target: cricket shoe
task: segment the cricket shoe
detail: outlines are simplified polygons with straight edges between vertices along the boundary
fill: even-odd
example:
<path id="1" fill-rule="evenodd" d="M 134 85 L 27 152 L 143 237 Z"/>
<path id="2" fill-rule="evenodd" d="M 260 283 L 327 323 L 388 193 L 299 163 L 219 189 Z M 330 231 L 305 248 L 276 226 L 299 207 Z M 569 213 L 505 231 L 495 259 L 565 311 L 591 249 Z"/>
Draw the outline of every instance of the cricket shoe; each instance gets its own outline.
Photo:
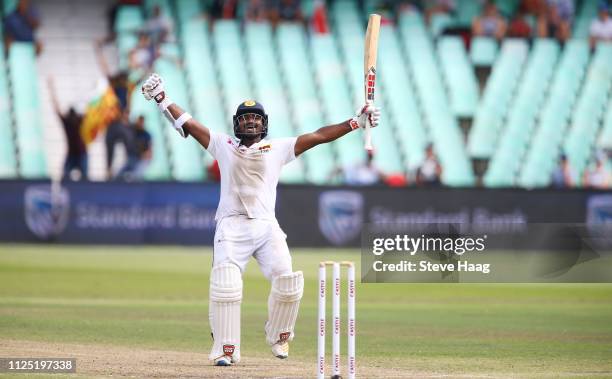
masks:
<path id="1" fill-rule="evenodd" d="M 284 359 L 288 358 L 289 352 L 289 343 L 286 341 L 279 341 L 271 346 L 271 349 L 274 355 L 275 356 L 280 359 Z"/>
<path id="2" fill-rule="evenodd" d="M 233 363 L 232 358 L 226 355 L 224 355 L 214 360 L 214 366 L 232 366 Z"/>

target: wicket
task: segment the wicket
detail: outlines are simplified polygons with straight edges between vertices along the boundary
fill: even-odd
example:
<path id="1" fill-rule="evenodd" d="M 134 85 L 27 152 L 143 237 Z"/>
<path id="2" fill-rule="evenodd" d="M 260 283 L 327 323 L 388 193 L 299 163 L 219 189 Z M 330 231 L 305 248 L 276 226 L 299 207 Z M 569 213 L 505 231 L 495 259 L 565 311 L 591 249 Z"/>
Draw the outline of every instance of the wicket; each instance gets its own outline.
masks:
<path id="1" fill-rule="evenodd" d="M 332 304 L 333 334 L 332 345 L 333 373 L 332 378 L 341 378 L 340 359 L 340 326 L 341 322 L 340 309 L 341 266 L 347 267 L 347 276 L 348 288 L 347 295 L 348 317 L 348 327 L 347 331 L 348 339 L 348 379 L 354 379 L 356 370 L 355 341 L 356 334 L 355 313 L 355 267 L 354 262 L 345 261 L 341 262 L 327 261 L 322 261 L 319 265 L 319 286 L 318 319 L 318 378 L 323 379 L 325 375 L 325 350 L 326 320 L 326 266 L 332 266 L 333 270 L 333 298 Z"/>

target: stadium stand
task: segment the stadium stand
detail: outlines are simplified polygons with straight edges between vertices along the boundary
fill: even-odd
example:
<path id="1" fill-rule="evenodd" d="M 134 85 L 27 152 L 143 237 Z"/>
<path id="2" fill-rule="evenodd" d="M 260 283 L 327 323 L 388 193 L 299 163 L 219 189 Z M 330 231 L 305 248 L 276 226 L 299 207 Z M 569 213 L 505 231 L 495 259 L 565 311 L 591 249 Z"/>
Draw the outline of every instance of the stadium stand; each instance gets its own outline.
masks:
<path id="1" fill-rule="evenodd" d="M 441 37 L 438 43 L 438 55 L 440 59 L 442 70 L 448 91 L 451 109 L 456 117 L 471 118 L 476 110 L 479 102 L 479 93 L 478 84 L 474 70 L 469 59 L 462 40 L 460 37 Z"/>
<path id="2" fill-rule="evenodd" d="M 5 178 L 17 177 L 17 164 L 16 153 L 10 115 L 10 111 L 11 107 L 8 86 L 7 70 L 4 58 L 4 54 L 0 54 L 0 177 Z M 3 43 L 0 40 L 0 51 L 4 51 Z"/>
<path id="3" fill-rule="evenodd" d="M 575 175 L 574 182 L 580 183 L 584 170 L 592 156 L 593 147 L 608 103 L 608 98 L 612 84 L 612 68 L 610 64 L 612 60 L 612 44 L 599 44 L 588 71 L 581 95 L 574 109 L 569 130 L 564 140 L 563 149 L 567 155 Z"/>
<path id="4" fill-rule="evenodd" d="M 549 185 L 550 177 L 559 156 L 562 152 L 561 145 L 571 116 L 571 111 L 576 101 L 588 61 L 588 45 L 586 41 L 574 40 L 567 45 L 552 86 L 555 94 L 550 97 L 542 112 L 536 134 L 532 140 L 527 156 L 518 179 L 518 184 L 525 187 L 540 187 Z"/>
<path id="5" fill-rule="evenodd" d="M 299 24 L 280 24 L 276 32 L 276 43 L 282 74 L 285 79 L 290 101 L 293 105 L 294 116 L 297 126 L 297 133 L 304 133 L 313 131 L 324 125 L 321 106 L 317 97 L 317 91 L 315 85 L 314 76 L 308 63 L 310 60 L 308 56 L 305 30 Z M 310 182 L 320 184 L 327 183 L 333 171 L 336 167 L 332 145 L 317 146 L 315 154 L 306 154 L 304 157 L 306 165 L 306 179 Z"/>
<path id="6" fill-rule="evenodd" d="M 489 159 L 494 151 L 496 142 L 514 94 L 515 88 L 518 84 L 522 72 L 523 64 L 528 54 L 528 46 L 525 41 L 509 39 L 504 41 L 501 51 L 486 85 L 481 103 L 476 114 L 469 135 L 467 147 L 471 157 Z"/>
<path id="7" fill-rule="evenodd" d="M 273 35 L 271 25 L 262 23 L 248 23 L 245 28 L 245 44 L 247 51 L 249 65 L 255 89 L 256 97 L 265 107 L 270 121 L 269 138 L 291 137 L 296 134 L 292 126 L 290 108 L 286 98 L 278 61 L 274 52 Z M 286 166 L 281 175 L 281 180 L 288 183 L 297 183 L 304 182 L 304 166 L 301 160 L 297 160 Z"/>
<path id="8" fill-rule="evenodd" d="M 493 65 L 497 56 L 498 51 L 498 47 L 497 43 L 493 38 L 485 37 L 474 37 L 471 42 L 470 58 L 474 66 L 484 66 L 489 67 Z"/>
<path id="9" fill-rule="evenodd" d="M 19 173 L 22 178 L 41 178 L 47 176 L 45 149 L 43 143 L 43 125 L 41 117 L 41 108 L 37 78 L 36 58 L 33 44 L 13 42 L 9 52 L 9 60 L 12 94 L 12 106 L 15 116 L 15 121 L 19 162 Z"/>
<path id="10" fill-rule="evenodd" d="M 447 98 L 439 69 L 438 63 L 435 58 L 433 45 L 428 35 L 422 18 L 416 13 L 402 14 L 400 18 L 400 29 L 404 50 L 407 54 L 411 75 L 415 79 L 416 89 L 420 99 L 425 121 L 429 128 L 430 138 L 443 167 L 442 180 L 444 184 L 455 186 L 468 186 L 474 183 L 473 173 L 465 149 L 461 132 L 457 121 L 453 116 Z"/>
<path id="11" fill-rule="evenodd" d="M 387 23 L 381 28 L 376 102 L 384 109 L 380 127 L 373 132 L 376 164 L 383 172 L 413 174 L 423 161 L 425 148 L 431 141 L 443 167 L 442 183 L 452 186 L 473 186 L 477 181 L 470 160 L 489 161 L 481 182 L 486 186 L 547 186 L 559 153 L 566 153 L 575 172 L 577 184 L 584 169 L 592 162 L 594 149 L 612 149 L 610 45 L 601 45 L 591 54 L 587 42 L 589 24 L 596 15 L 597 0 L 578 1 L 572 40 L 561 46 L 556 41 L 536 38 L 532 41 L 508 39 L 499 42 L 478 36 L 466 44 L 463 38 L 447 34 L 450 29 L 470 28 L 473 17 L 480 13 L 481 4 L 470 0 L 457 0 L 457 10 L 451 15 L 434 15 L 428 25 L 417 12 L 398 12 L 397 23 Z M 277 138 L 313 131 L 326 124 L 336 123 L 350 117 L 363 100 L 363 70 L 362 59 L 366 14 L 379 8 L 378 0 L 366 0 L 362 9 L 355 1 L 337 0 L 329 3 L 330 34 L 318 34 L 307 29 L 303 24 L 281 23 L 275 29 L 268 23 L 243 23 L 238 19 L 210 20 L 202 16 L 209 2 L 198 0 L 144 0 L 142 6 L 122 5 L 118 9 L 115 25 L 118 69 L 128 69 L 128 54 L 137 44 L 137 33 L 157 6 L 174 21 L 174 38 L 161 47 L 162 57 L 156 61 L 153 68 L 165 77 L 173 98 L 214 131 L 232 133 L 231 116 L 240 102 L 253 98 L 263 103 L 270 116 L 270 137 Z M 71 70 L 80 70 L 79 82 L 88 82 L 89 88 L 59 85 L 60 98 L 89 97 L 100 74 L 98 70 L 85 71 L 83 66 L 95 66 L 90 58 L 61 58 L 43 53 L 37 68 L 32 46 L 17 44 L 0 64 L 0 110 L 9 109 L 0 116 L 0 177 L 42 177 L 61 173 L 64 145 L 58 121 L 49 109 L 46 88 L 42 88 L 51 67 L 62 75 Z M 144 177 L 149 180 L 199 181 L 206 179 L 206 169 L 214 160 L 193 141 L 185 142 L 169 127 L 161 115 L 133 91 L 131 117 L 144 116 L 154 144 L 153 159 Z M 336 169 L 365 161 L 360 133 L 354 133 L 331 144 L 317 147 L 283 171 L 282 182 L 327 184 Z M 93 41 L 103 33 L 103 22 L 98 19 L 109 3 L 100 1 L 93 11 L 78 11 L 80 20 L 69 27 L 44 23 L 41 32 L 43 44 L 52 50 L 71 44 L 77 46 L 71 54 L 92 55 L 84 47 L 84 39 L 72 40 L 66 35 L 89 24 L 95 26 L 85 35 Z M 103 180 L 103 154 L 99 137 L 89 148 L 91 179 Z M 57 0 L 41 3 L 41 14 L 55 20 L 67 3 Z M 495 4 L 508 20 L 518 10 L 519 0 L 499 1 Z M 491 68 L 487 79 L 481 94 L 475 68 Z M 314 1 L 304 1 L 301 8 L 307 16 L 312 13 Z M 5 11 L 12 9 L 14 1 L 3 1 Z M 45 135 L 45 139 L 31 139 L 32 135 Z M 63 59 L 75 59 L 69 67 Z M 468 131 L 466 143 L 461 128 Z M 39 96 L 23 96 L 28 91 Z M 239 17 L 245 10 L 239 6 Z"/>
<path id="12" fill-rule="evenodd" d="M 559 54 L 559 47 L 556 41 L 541 39 L 536 41 L 529 58 L 516 95 L 499 139 L 499 144 L 495 146 L 494 153 L 484 179 L 486 186 L 510 186 L 514 184 L 514 177 L 519 167 L 523 155 L 527 147 L 535 121 L 542 103 Z"/>

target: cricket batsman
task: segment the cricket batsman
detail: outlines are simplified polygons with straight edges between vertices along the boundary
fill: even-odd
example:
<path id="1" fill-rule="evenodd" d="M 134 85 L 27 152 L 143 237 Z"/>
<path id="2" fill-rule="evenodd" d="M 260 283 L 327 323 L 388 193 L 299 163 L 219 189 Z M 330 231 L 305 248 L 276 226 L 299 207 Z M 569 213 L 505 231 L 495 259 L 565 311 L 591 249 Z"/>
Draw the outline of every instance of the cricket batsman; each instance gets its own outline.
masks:
<path id="1" fill-rule="evenodd" d="M 379 124 L 380 110 L 370 104 L 365 104 L 354 117 L 338 124 L 322 127 L 316 131 L 295 137 L 266 140 L 268 129 L 268 116 L 260 103 L 250 100 L 244 102 L 239 105 L 233 118 L 234 137 L 212 131 L 194 119 L 166 95 L 162 78 L 153 73 L 142 86 L 142 93 L 147 100 L 154 99 L 159 109 L 182 137 L 193 136 L 218 162 L 221 175 L 220 200 L 215 217 L 216 225 L 209 295 L 209 320 L 213 338 L 213 343 L 209 358 L 215 366 L 230 366 L 240 361 L 240 317 L 242 294 L 242 275 L 251 256 L 255 258 L 263 274 L 272 283 L 268 303 L 268 319 L 265 325 L 266 340 L 275 356 L 281 359 L 287 358 L 289 354 L 289 342 L 294 338 L 294 328 L 303 291 L 303 275 L 301 271 L 293 272 L 292 261 L 286 241 L 286 237 L 275 217 L 276 189 L 282 167 L 306 151 L 320 144 L 333 141 L 356 129 L 365 127 L 368 122 L 373 128 Z"/>

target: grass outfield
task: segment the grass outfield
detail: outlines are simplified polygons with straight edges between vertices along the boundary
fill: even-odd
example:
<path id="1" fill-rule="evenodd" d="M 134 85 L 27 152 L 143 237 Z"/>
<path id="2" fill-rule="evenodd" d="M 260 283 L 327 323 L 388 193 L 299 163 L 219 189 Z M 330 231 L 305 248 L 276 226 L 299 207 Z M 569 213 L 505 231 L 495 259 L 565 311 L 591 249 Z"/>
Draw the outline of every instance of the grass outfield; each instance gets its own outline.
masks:
<path id="1" fill-rule="evenodd" d="M 228 369 L 208 367 L 206 357 L 210 342 L 207 315 L 208 276 L 211 262 L 210 250 L 173 247 L 88 247 L 29 245 L 0 245 L 0 357 L 19 356 L 77 356 L 80 376 L 183 377 L 251 377 L 269 376 L 314 377 L 316 370 L 316 288 L 317 262 L 323 259 L 360 260 L 357 251 L 293 250 L 294 270 L 304 270 L 306 288 L 289 361 L 279 361 L 272 357 L 262 335 L 269 285 L 253 261 L 245 274 L 242 316 L 242 366 Z M 612 377 L 612 284 L 503 284 L 498 285 L 454 284 L 357 284 L 357 354 L 358 376 L 375 377 L 479 376 L 492 377 L 558 377 L 563 376 Z"/>

